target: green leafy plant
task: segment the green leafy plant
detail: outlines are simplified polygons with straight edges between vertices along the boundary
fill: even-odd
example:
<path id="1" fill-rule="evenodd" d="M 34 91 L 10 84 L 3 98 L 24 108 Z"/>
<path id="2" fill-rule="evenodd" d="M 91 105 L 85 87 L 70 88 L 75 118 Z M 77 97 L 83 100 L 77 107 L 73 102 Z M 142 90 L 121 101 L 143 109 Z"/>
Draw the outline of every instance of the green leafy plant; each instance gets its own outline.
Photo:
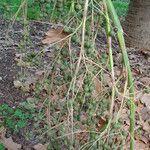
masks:
<path id="1" fill-rule="evenodd" d="M 19 130 L 27 126 L 28 122 L 28 121 L 32 119 L 32 114 L 29 113 L 31 112 L 26 112 L 26 111 L 20 108 L 18 108 L 14 109 L 10 107 L 6 104 L 2 104 L 0 107 L 0 114 L 2 117 L 2 125 L 9 128 L 10 129 L 15 132 L 19 132 Z"/>
<path id="2" fill-rule="evenodd" d="M 1 142 L 0 144 L 0 150 L 5 150 L 5 148 L 3 144 Z"/>
<path id="3" fill-rule="evenodd" d="M 125 16 L 128 10 L 128 6 L 129 2 L 128 0 L 124 1 L 125 0 L 114 0 L 113 3 L 114 6 L 116 10 L 119 17 Z"/>

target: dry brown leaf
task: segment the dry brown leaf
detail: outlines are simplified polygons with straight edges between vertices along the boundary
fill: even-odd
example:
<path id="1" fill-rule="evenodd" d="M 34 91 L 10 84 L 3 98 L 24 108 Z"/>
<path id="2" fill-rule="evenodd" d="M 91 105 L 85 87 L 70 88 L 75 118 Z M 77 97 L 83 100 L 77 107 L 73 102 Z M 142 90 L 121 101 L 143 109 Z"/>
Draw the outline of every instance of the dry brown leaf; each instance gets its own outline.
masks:
<path id="1" fill-rule="evenodd" d="M 136 140 L 135 143 L 135 148 L 133 149 L 138 150 L 149 150 L 150 148 L 149 146 L 140 140 Z"/>
<path id="2" fill-rule="evenodd" d="M 39 79 L 41 77 L 39 77 L 35 75 L 36 76 L 29 76 L 23 84 L 24 85 L 20 88 L 25 92 L 34 91 L 35 85 Z"/>
<path id="3" fill-rule="evenodd" d="M 7 150 L 17 150 L 21 149 L 21 145 L 14 142 L 11 137 L 9 138 L 5 138 L 3 137 L 1 142 L 2 142 L 6 149 L 7 147 Z"/>
<path id="4" fill-rule="evenodd" d="M 95 89 L 97 94 L 100 94 L 102 91 L 102 85 L 101 81 L 97 78 L 96 77 L 94 81 L 95 83 Z"/>
<path id="5" fill-rule="evenodd" d="M 135 101 L 139 103 L 139 101 L 143 94 L 143 91 L 136 91 L 135 97 Z"/>
<path id="6" fill-rule="evenodd" d="M 13 81 L 14 86 L 17 88 L 19 88 L 23 86 L 23 84 L 18 80 L 14 80 L 16 81 Z"/>
<path id="7" fill-rule="evenodd" d="M 21 57 L 21 54 L 16 54 L 16 56 L 14 60 L 16 61 L 18 66 L 23 67 L 30 67 L 30 62 L 27 62 L 23 61 L 22 56 L 23 58 L 23 54 Z"/>
<path id="8" fill-rule="evenodd" d="M 137 103 L 136 112 L 138 112 L 140 115 L 142 108 L 143 110 L 144 106 L 138 99 Z"/>
<path id="9" fill-rule="evenodd" d="M 139 120 L 135 122 L 138 124 L 136 125 L 140 125 L 143 129 L 144 130 L 149 134 L 150 134 L 150 122 L 149 124 L 150 120 L 145 121 L 145 123 L 143 120 Z"/>
<path id="10" fill-rule="evenodd" d="M 6 129 L 4 127 L 0 127 L 0 139 L 3 139 L 6 133 Z"/>
<path id="11" fill-rule="evenodd" d="M 105 77 L 103 77 L 105 82 L 107 83 L 109 87 L 112 87 L 112 80 L 110 75 L 108 74 L 104 74 L 103 76 Z"/>
<path id="12" fill-rule="evenodd" d="M 47 124 L 50 126 L 51 124 L 51 117 L 49 108 L 47 108 L 46 113 Z"/>
<path id="13" fill-rule="evenodd" d="M 51 44 L 62 40 L 63 45 L 64 44 L 66 40 L 65 38 L 69 35 L 65 32 L 64 32 L 63 28 L 59 28 L 61 29 L 53 29 L 49 30 L 46 34 L 47 35 L 45 39 L 43 40 L 42 41 L 43 44 Z"/>
<path id="14" fill-rule="evenodd" d="M 150 133 L 150 127 L 149 120 L 148 120 L 142 124 L 143 128 L 143 130 L 145 130 L 149 135 Z"/>
<path id="15" fill-rule="evenodd" d="M 97 131 L 100 131 L 106 124 L 106 120 L 101 117 L 100 117 L 98 122 L 96 126 Z"/>
<path id="16" fill-rule="evenodd" d="M 40 144 L 38 144 L 34 146 L 34 150 L 47 150 L 48 146 L 48 144 L 43 144 L 45 145 L 38 143 Z"/>
<path id="17" fill-rule="evenodd" d="M 143 107 L 140 112 L 141 117 L 143 121 L 150 120 L 150 110 L 147 109 L 147 107 Z"/>
<path id="18" fill-rule="evenodd" d="M 1 127 L 0 130 L 0 141 L 4 146 L 7 150 L 17 150 L 21 149 L 21 145 L 16 143 L 12 140 L 12 137 L 8 138 L 5 138 L 6 130 L 5 128 Z"/>
<path id="19" fill-rule="evenodd" d="M 80 75 L 76 83 L 77 87 L 80 88 L 82 87 L 83 83 L 84 80 L 83 75 Z"/>
<path id="20" fill-rule="evenodd" d="M 44 75 L 46 72 L 47 71 L 41 70 L 40 71 L 36 71 L 35 74 L 36 75 L 40 77 Z"/>
<path id="21" fill-rule="evenodd" d="M 150 77 L 144 77 L 139 79 L 141 80 L 140 81 L 143 83 L 148 86 L 149 84 L 150 86 Z"/>
<path id="22" fill-rule="evenodd" d="M 20 53 L 22 54 L 16 53 L 15 55 L 15 59 L 19 59 L 25 56 L 25 53 Z"/>
<path id="23" fill-rule="evenodd" d="M 97 78 L 94 79 L 95 90 L 94 90 L 92 95 L 93 95 L 94 98 L 98 98 L 95 100 L 99 100 L 98 96 L 99 96 L 102 91 L 102 82 Z"/>
<path id="24" fill-rule="evenodd" d="M 142 95 L 140 99 L 140 100 L 144 105 L 145 103 L 145 105 L 149 111 L 150 109 L 150 94 L 145 93 L 145 94 Z"/>
<path id="25" fill-rule="evenodd" d="M 124 127 L 123 127 L 125 131 L 128 131 L 129 129 L 130 123 L 129 116 L 130 112 L 129 109 L 125 108 L 123 108 L 120 113 L 121 118 L 122 118 L 124 123 Z"/>

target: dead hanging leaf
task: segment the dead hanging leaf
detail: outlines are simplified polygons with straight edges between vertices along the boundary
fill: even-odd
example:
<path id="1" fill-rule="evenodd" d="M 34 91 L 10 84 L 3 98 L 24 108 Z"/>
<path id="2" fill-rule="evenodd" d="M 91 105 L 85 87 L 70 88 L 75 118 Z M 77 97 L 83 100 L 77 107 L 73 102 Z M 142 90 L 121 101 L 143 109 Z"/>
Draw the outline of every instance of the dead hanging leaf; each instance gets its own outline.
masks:
<path id="1" fill-rule="evenodd" d="M 47 150 L 48 146 L 48 144 L 43 144 L 45 145 L 38 143 L 40 144 L 38 144 L 34 146 L 34 150 Z"/>
<path id="2" fill-rule="evenodd" d="M 67 42 L 68 39 L 65 38 L 68 36 L 68 33 L 64 32 L 63 28 L 58 28 L 60 29 L 52 29 L 47 32 L 46 35 L 45 39 L 43 40 L 42 41 L 43 44 L 51 44 L 57 42 L 62 41 L 60 42 L 61 44 L 61 45 Z"/>
<path id="3" fill-rule="evenodd" d="M 3 137 L 1 142 L 2 142 L 6 149 L 9 150 L 17 150 L 21 149 L 21 145 L 14 142 L 11 137 L 9 138 L 7 138 Z"/>

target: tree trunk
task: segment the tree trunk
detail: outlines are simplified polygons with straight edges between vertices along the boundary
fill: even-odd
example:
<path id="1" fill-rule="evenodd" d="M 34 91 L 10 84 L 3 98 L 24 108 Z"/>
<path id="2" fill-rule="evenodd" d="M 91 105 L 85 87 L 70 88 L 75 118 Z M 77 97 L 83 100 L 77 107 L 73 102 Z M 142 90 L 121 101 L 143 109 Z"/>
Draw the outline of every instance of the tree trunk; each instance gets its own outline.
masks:
<path id="1" fill-rule="evenodd" d="M 132 47 L 137 48 L 143 51 L 150 51 L 150 0 L 131 0 L 131 1 L 129 5 L 129 9 L 128 14 L 125 21 L 124 26 L 124 31 L 126 35 L 126 41 L 127 47 Z"/>

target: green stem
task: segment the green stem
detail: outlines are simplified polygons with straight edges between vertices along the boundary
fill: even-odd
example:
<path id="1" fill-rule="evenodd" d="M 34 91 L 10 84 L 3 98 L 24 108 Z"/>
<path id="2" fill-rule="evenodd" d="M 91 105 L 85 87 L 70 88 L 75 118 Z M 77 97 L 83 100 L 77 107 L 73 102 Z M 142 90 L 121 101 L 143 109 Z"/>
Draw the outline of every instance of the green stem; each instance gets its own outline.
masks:
<path id="1" fill-rule="evenodd" d="M 111 30 L 110 22 L 108 13 L 107 6 L 105 0 L 103 0 L 105 14 L 106 26 L 107 41 L 109 54 L 109 60 L 111 73 L 112 83 L 112 89 L 111 100 L 110 115 L 110 119 L 112 119 L 113 107 L 114 107 L 115 95 L 115 86 L 114 71 L 114 64 L 112 50 L 112 39 L 110 34 Z"/>
<path id="2" fill-rule="evenodd" d="M 111 0 L 106 0 L 106 5 L 107 3 L 108 10 L 111 16 L 113 22 L 118 31 L 117 32 L 117 36 L 120 47 L 122 52 L 124 63 L 127 73 L 128 79 L 128 83 L 130 98 L 130 134 L 131 138 L 130 143 L 130 150 L 134 150 L 134 136 L 135 120 L 135 112 L 134 95 L 134 85 L 132 75 L 131 69 L 129 61 L 128 56 L 126 49 L 125 42 L 123 34 L 123 30 L 120 22 L 117 15 Z"/>

